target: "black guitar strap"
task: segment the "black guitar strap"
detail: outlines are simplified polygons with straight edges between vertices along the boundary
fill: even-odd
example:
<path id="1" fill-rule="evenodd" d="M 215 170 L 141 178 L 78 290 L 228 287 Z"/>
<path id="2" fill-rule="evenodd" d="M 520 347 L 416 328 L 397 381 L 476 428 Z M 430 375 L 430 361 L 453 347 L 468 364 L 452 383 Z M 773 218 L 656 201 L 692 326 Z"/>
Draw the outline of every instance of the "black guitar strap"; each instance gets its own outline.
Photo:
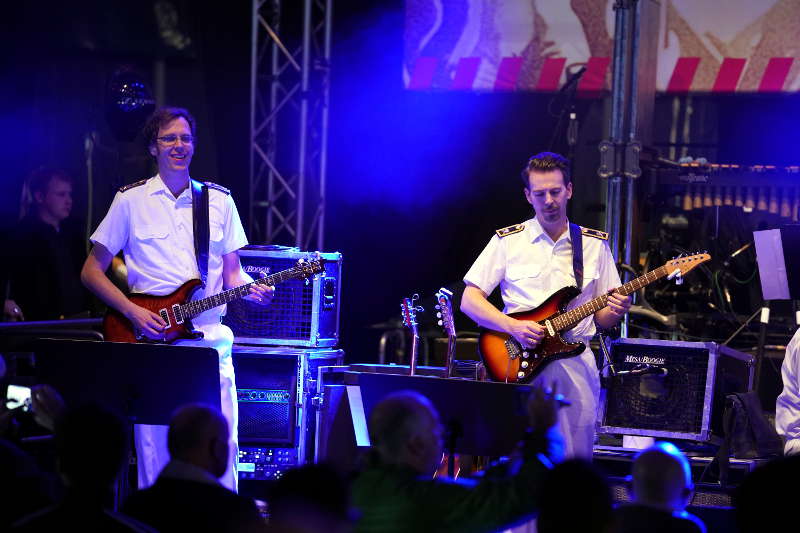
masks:
<path id="1" fill-rule="evenodd" d="M 573 268 L 578 290 L 582 290 L 584 269 L 583 264 L 582 235 L 580 226 L 570 222 L 569 227 L 573 253 Z"/>
<path id="2" fill-rule="evenodd" d="M 194 245 L 198 268 L 203 285 L 206 285 L 208 270 L 209 244 L 210 237 L 209 218 L 209 187 L 198 181 L 191 179 L 190 184 L 192 192 L 193 220 Z"/>

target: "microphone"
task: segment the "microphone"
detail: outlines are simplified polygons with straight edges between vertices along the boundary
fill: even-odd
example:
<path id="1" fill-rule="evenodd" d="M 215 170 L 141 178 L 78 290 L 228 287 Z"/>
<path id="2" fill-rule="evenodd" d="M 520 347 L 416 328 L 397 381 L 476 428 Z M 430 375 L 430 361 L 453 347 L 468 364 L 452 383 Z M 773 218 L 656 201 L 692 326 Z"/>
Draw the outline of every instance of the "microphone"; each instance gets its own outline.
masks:
<path id="1" fill-rule="evenodd" d="M 579 68 L 578 70 L 573 73 L 568 75 L 567 80 L 557 93 L 562 94 L 568 90 L 574 85 L 576 85 L 581 77 L 586 71 L 588 68 L 584 65 Z"/>

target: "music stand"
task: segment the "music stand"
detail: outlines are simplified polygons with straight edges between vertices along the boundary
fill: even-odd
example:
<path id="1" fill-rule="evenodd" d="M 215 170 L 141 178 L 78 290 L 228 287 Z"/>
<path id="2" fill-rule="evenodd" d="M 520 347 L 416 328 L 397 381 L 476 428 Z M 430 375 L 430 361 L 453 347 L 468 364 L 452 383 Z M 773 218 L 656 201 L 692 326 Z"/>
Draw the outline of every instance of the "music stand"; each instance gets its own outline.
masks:
<path id="1" fill-rule="evenodd" d="M 364 373 L 358 377 L 365 414 L 367 420 L 375 405 L 388 394 L 403 390 L 413 390 L 427 397 L 439 412 L 441 422 L 448 431 L 446 448 L 450 456 L 448 472 L 452 477 L 452 461 L 454 453 L 469 454 L 479 456 L 497 456 L 508 455 L 522 438 L 529 425 L 529 419 L 526 406 L 528 397 L 532 389 L 531 385 L 522 385 L 420 376 L 373 374 Z"/>
<path id="2" fill-rule="evenodd" d="M 183 404 L 199 402 L 220 409 L 220 391 L 218 353 L 214 348 L 147 344 L 122 343 L 56 339 L 42 339 L 31 344 L 35 355 L 36 383 L 50 385 L 60 393 L 68 406 L 72 407 L 91 402 L 95 402 L 124 416 L 132 429 L 133 424 L 167 425 L 174 410 Z M 120 485 L 121 493 L 126 492 L 127 473 L 125 471 Z M 118 494 L 119 502 L 125 494 Z"/>

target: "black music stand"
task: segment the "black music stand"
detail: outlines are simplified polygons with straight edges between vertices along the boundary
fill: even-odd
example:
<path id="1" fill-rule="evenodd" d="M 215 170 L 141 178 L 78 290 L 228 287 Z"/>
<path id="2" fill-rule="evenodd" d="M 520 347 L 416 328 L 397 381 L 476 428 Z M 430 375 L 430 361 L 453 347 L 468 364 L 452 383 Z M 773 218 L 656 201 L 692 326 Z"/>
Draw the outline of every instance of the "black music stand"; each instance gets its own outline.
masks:
<path id="1" fill-rule="evenodd" d="M 385 395 L 402 390 L 413 390 L 427 397 L 433 404 L 439 413 L 442 423 L 447 431 L 446 450 L 449 454 L 448 474 L 452 476 L 452 459 L 455 453 L 468 454 L 479 456 L 497 456 L 508 455 L 522 438 L 530 423 L 526 407 L 528 397 L 532 389 L 531 385 L 521 385 L 419 376 L 372 374 L 359 374 L 358 378 L 365 415 L 368 419 L 373 408 Z"/>
<path id="2" fill-rule="evenodd" d="M 36 383 L 51 385 L 61 394 L 67 405 L 72 407 L 91 402 L 99 403 L 125 417 L 132 428 L 133 424 L 168 425 L 172 411 L 184 404 L 198 402 L 220 409 L 220 391 L 218 353 L 214 348 L 54 339 L 42 339 L 31 344 L 35 355 Z M 124 470 L 117 501 L 122 501 L 127 489 L 127 472 Z"/>

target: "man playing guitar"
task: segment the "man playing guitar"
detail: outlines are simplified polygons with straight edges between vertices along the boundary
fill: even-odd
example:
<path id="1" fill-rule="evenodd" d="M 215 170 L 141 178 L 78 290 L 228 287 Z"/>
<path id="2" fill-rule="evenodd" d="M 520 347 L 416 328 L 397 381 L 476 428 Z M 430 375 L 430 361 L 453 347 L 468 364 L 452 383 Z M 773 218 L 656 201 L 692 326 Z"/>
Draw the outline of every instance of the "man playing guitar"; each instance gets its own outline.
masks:
<path id="1" fill-rule="evenodd" d="M 558 154 L 543 152 L 532 157 L 522 173 L 525 197 L 534 209 L 535 217 L 523 223 L 498 230 L 464 278 L 466 285 L 460 309 L 481 326 L 509 334 L 525 348 L 536 348 L 545 334 L 545 325 L 529 320 L 518 320 L 503 314 L 529 310 L 537 307 L 558 289 L 576 284 L 576 275 L 583 278 L 581 294 L 570 303 L 569 308 L 574 308 L 619 286 L 620 282 L 614 259 L 606 242 L 608 236 L 602 232 L 570 225 L 566 215 L 567 201 L 571 198 L 573 189 L 567 160 Z M 599 376 L 593 353 L 588 347 L 588 340 L 595 334 L 596 326 L 605 330 L 617 324 L 630 307 L 630 297 L 614 292 L 608 298 L 607 305 L 581 321 L 572 329 L 564 334 L 566 341 L 584 341 L 588 348 L 576 356 L 552 361 L 535 378 L 534 383 L 548 386 L 557 381 L 559 389 L 572 401 L 572 405 L 559 411 L 559 422 L 566 441 L 566 456 L 591 458 L 600 385 Z M 487 301 L 487 297 L 499 284 L 505 307 L 502 313 Z M 574 260 L 573 241 L 580 240 L 582 260 Z"/>
<path id="2" fill-rule="evenodd" d="M 129 320 L 137 339 L 163 340 L 167 325 L 159 314 L 132 303 L 105 275 L 113 257 L 122 249 L 128 272 L 128 283 L 132 292 L 166 296 L 188 280 L 201 277 L 195 253 L 192 198 L 189 170 L 195 146 L 195 119 L 183 108 L 161 108 L 152 115 L 143 131 L 149 153 L 155 158 L 159 174 L 151 178 L 122 187 L 116 195 L 104 219 L 90 239 L 94 246 L 82 269 L 81 278 L 86 287 Z M 241 268 L 238 252 L 247 242 L 236 207 L 227 189 L 208 182 L 208 269 L 204 294 L 210 295 L 254 281 Z M 235 383 L 231 353 L 233 338 L 231 330 L 219 322 L 225 308 L 219 305 L 192 318 L 192 325 L 204 335 L 200 340 L 179 340 L 179 344 L 214 347 L 220 355 L 221 409 L 229 425 L 231 436 L 230 468 L 222 480 L 227 487 L 236 490 L 237 410 Z M 140 487 L 151 485 L 169 458 L 166 446 L 166 426 L 139 426 L 135 427 Z M 247 298 L 258 304 L 268 305 L 273 296 L 274 288 L 254 283 Z"/>

